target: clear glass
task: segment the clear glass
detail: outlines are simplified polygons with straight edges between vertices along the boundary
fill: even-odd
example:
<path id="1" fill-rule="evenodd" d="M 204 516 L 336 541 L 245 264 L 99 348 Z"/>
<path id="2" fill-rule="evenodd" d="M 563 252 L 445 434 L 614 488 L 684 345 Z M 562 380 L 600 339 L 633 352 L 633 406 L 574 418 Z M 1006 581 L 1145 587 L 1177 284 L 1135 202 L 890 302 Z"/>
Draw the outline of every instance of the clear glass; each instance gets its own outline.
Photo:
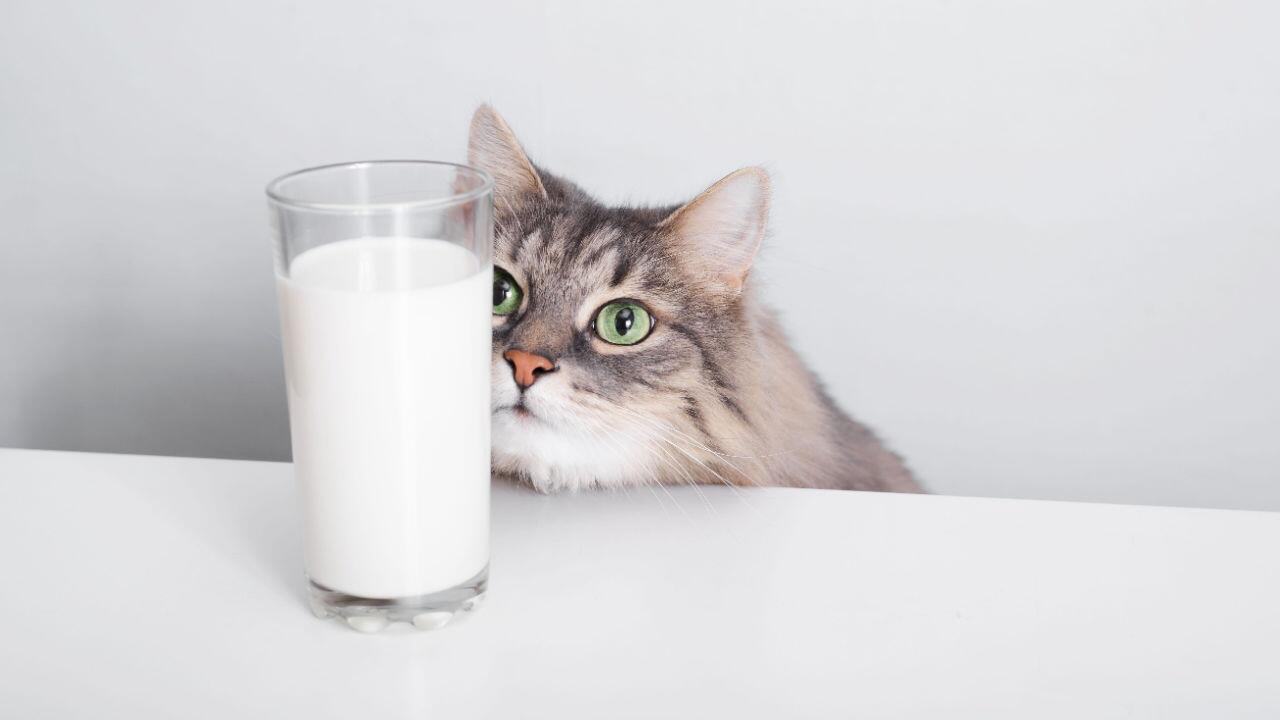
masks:
<path id="1" fill-rule="evenodd" d="M 483 172 L 461 165 L 424 161 L 377 161 L 319 167 L 286 175 L 268 184 L 294 463 L 303 515 L 305 562 L 312 608 L 317 616 L 339 618 L 357 630 L 373 632 L 392 622 L 406 621 L 421 629 L 435 629 L 474 608 L 486 591 L 489 553 L 489 458 L 492 273 L 492 180 Z"/>

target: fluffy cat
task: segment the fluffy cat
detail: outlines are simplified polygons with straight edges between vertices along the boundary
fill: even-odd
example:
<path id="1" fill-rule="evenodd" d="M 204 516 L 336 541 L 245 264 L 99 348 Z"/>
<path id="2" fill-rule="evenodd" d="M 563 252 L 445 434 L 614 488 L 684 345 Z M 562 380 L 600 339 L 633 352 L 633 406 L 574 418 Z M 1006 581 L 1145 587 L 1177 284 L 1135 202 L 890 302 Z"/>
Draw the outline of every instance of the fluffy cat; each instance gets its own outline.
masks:
<path id="1" fill-rule="evenodd" d="M 655 483 L 783 486 L 914 492 L 922 491 L 902 461 L 867 428 L 843 413 L 789 346 L 773 314 L 757 301 L 747 275 L 765 232 L 770 198 L 769 176 L 762 168 L 748 167 L 728 175 L 682 207 L 605 207 L 572 183 L 532 164 L 506 122 L 488 106 L 481 106 L 470 125 L 469 161 L 495 178 L 495 261 L 492 379 L 494 469 L 546 492 Z"/>

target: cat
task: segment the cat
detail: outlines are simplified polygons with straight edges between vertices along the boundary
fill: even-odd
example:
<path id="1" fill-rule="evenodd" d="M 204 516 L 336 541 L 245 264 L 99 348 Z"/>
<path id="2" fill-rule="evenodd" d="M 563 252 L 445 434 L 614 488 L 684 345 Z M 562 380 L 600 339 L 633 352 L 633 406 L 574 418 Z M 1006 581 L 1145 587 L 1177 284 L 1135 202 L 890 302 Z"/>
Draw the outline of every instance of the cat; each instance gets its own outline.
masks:
<path id="1" fill-rule="evenodd" d="M 492 455 L 494 471 L 546 492 L 652 484 L 716 484 L 923 492 L 904 463 L 866 427 L 842 412 L 789 345 L 773 313 L 760 304 L 747 277 L 766 230 L 770 199 L 770 176 L 760 167 L 746 167 L 727 176 L 684 205 L 668 207 L 610 207 L 599 203 L 576 185 L 533 164 L 506 122 L 490 106 L 481 105 L 471 122 L 468 162 L 494 179 L 494 293 L 492 379 Z"/>

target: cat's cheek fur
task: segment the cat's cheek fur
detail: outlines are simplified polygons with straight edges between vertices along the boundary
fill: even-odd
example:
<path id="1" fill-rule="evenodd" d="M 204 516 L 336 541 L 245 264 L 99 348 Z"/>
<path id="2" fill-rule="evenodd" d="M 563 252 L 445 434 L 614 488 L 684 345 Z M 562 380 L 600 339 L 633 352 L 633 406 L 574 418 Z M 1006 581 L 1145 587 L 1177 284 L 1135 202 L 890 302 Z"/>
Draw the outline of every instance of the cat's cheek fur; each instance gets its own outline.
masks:
<path id="1" fill-rule="evenodd" d="M 534 419 L 518 417 L 509 411 L 500 411 L 493 417 L 493 459 L 495 471 L 516 477 L 541 492 L 548 493 L 596 488 L 609 488 L 635 484 L 652 475 L 649 458 L 640 453 L 618 451 L 613 444 L 603 443 L 596 437 L 573 428 L 553 427 Z"/>
<path id="2" fill-rule="evenodd" d="M 590 415 L 564 395 L 574 391 L 558 378 L 549 377 L 539 382 L 528 392 L 525 403 L 534 412 L 532 417 L 518 417 L 510 408 L 521 396 L 504 361 L 495 361 L 492 366 L 492 459 L 495 472 L 516 477 L 543 493 L 632 485 L 653 479 L 655 474 L 654 459 L 643 438 L 608 428 L 592 420 Z"/>
<path id="3" fill-rule="evenodd" d="M 513 379 L 511 371 L 505 361 L 496 356 L 491 360 L 491 409 L 511 406 L 519 400 L 519 390 Z"/>

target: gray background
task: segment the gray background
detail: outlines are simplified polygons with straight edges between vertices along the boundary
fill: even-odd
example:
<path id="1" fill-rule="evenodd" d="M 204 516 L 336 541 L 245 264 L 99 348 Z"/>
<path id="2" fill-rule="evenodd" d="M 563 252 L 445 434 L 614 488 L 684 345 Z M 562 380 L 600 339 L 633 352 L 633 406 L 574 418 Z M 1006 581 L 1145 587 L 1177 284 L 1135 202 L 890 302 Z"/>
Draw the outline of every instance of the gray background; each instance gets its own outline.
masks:
<path id="1" fill-rule="evenodd" d="M 675 201 L 737 167 L 763 161 L 776 175 L 774 235 L 760 260 L 759 284 L 782 311 L 796 342 L 845 405 L 883 432 L 935 490 L 946 493 L 1280 509 L 1280 322 L 1280 219 L 1280 53 L 1273 42 L 1280 11 L 1268 2 L 923 2 L 646 4 L 645 9 L 585 2 L 479 3 L 376 2 L 66 3 L 9 0 L 0 11 L 0 203 L 6 228 L 0 256 L 0 446 L 270 459 L 288 458 L 288 437 L 262 185 L 279 172 L 326 162 L 387 157 L 462 158 L 468 116 L 478 101 L 491 100 L 509 119 L 537 160 L 613 200 Z"/>

